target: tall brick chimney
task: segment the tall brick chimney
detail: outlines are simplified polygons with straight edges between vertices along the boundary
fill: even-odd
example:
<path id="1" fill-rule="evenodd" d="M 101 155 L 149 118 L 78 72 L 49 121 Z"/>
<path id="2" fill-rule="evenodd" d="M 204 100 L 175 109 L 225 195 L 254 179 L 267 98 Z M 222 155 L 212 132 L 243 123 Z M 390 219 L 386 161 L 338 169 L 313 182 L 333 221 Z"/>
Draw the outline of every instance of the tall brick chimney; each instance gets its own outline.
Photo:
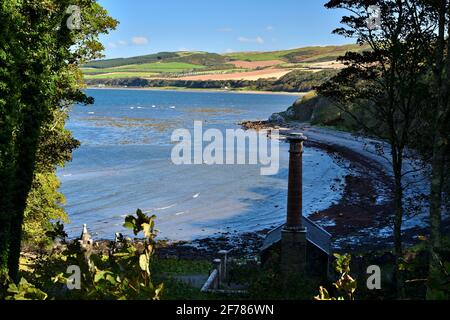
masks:
<path id="1" fill-rule="evenodd" d="M 295 133 L 288 136 L 288 140 L 290 144 L 289 176 L 288 189 L 287 219 L 285 228 L 291 230 L 302 230 L 302 171 L 303 142 L 307 140 L 303 134 L 299 133 Z"/>
<path id="2" fill-rule="evenodd" d="M 288 189 L 287 222 L 282 231 L 281 242 L 281 269 L 285 279 L 289 278 L 300 273 L 304 273 L 306 265 L 306 234 L 307 230 L 302 226 L 302 166 L 303 144 L 307 139 L 302 133 L 292 133 L 286 138 L 290 144 L 289 176 Z"/>

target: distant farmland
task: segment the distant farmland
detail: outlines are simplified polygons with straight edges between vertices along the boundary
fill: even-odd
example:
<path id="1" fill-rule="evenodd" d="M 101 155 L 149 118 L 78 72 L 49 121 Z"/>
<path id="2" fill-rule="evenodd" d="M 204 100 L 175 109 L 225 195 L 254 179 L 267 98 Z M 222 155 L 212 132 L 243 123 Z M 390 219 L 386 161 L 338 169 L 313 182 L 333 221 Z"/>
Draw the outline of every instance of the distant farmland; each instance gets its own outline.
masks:
<path id="1" fill-rule="evenodd" d="M 143 56 L 129 58 L 113 59 L 96 61 L 86 64 L 83 69 L 86 80 L 92 80 L 130 78 L 140 78 L 148 80 L 157 79 L 176 79 L 205 81 L 212 80 L 258 80 L 260 75 L 261 79 L 271 79 L 276 80 L 293 71 L 316 72 L 323 70 L 337 69 L 342 66 L 336 62 L 337 57 L 344 55 L 348 51 L 361 51 L 366 48 L 356 45 L 309 47 L 282 51 L 266 52 L 241 52 L 222 55 L 204 52 L 165 52 Z"/>

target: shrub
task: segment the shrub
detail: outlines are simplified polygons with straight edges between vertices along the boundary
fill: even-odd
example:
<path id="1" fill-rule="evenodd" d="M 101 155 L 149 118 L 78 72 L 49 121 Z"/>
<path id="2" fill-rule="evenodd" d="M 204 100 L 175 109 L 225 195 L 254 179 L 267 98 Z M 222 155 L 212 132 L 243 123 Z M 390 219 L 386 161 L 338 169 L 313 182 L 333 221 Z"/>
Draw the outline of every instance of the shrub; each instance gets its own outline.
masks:
<path id="1" fill-rule="evenodd" d="M 319 295 L 314 298 L 317 300 L 354 300 L 355 294 L 357 287 L 357 283 L 350 274 L 350 269 L 351 255 L 343 255 L 335 254 L 336 260 L 335 262 L 336 266 L 336 271 L 340 273 L 339 279 L 333 284 L 336 289 L 339 293 L 344 294 L 336 298 L 331 297 L 327 289 L 321 286 L 319 289 Z"/>

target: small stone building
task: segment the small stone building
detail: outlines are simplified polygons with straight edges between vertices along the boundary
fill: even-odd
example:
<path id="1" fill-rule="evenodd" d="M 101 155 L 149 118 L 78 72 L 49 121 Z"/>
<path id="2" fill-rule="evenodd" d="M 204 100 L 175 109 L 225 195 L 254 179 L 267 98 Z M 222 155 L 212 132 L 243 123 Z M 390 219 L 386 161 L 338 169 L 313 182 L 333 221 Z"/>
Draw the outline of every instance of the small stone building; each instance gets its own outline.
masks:
<path id="1" fill-rule="evenodd" d="M 279 257 L 280 268 L 285 280 L 291 276 L 300 275 L 314 275 L 325 278 L 328 274 L 331 251 L 331 235 L 322 228 L 304 216 L 302 211 L 303 207 L 302 201 L 303 197 L 302 182 L 303 167 L 302 160 L 304 148 L 303 144 L 307 139 L 302 133 L 292 133 L 286 137 L 290 147 L 287 210 L 287 216 L 285 224 L 271 231 L 267 236 L 261 249 L 261 258 L 263 263 L 271 259 L 271 257 Z"/>
<path id="2" fill-rule="evenodd" d="M 307 230 L 306 235 L 307 244 L 306 245 L 306 262 L 307 260 L 306 272 L 309 274 L 320 277 L 327 277 L 332 254 L 331 247 L 332 235 L 306 217 L 302 217 L 303 224 Z M 276 252 L 278 256 L 281 249 L 281 238 L 282 230 L 285 225 L 282 225 L 277 228 L 269 232 L 266 237 L 261 248 L 261 260 L 264 265 Z"/>

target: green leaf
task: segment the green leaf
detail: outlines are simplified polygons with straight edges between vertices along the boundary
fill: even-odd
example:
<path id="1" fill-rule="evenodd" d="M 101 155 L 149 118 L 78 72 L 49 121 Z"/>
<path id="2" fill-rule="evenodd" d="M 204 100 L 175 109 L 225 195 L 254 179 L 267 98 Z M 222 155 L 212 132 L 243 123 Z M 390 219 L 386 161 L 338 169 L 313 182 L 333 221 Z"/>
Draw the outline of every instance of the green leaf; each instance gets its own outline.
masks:
<path id="1" fill-rule="evenodd" d="M 164 284 L 162 283 L 156 288 L 155 293 L 155 295 L 153 299 L 154 300 L 158 300 L 160 299 L 160 295 L 161 295 L 164 289 Z"/>
<path id="2" fill-rule="evenodd" d="M 143 220 L 145 220 L 147 218 L 144 213 L 143 213 L 141 209 L 137 209 L 137 212 L 136 212 L 138 219 Z"/>
<path id="3" fill-rule="evenodd" d="M 95 274 L 94 278 L 94 282 L 96 283 L 102 280 L 104 280 L 107 273 L 106 271 L 97 270 L 97 272 Z"/>
<path id="4" fill-rule="evenodd" d="M 139 258 L 139 265 L 142 271 L 149 273 L 149 257 L 145 254 L 141 254 Z"/>
<path id="5" fill-rule="evenodd" d="M 134 229 L 134 224 L 130 222 L 126 222 L 123 224 L 123 228 L 124 227 L 128 229 Z"/>
<path id="6" fill-rule="evenodd" d="M 153 238 L 153 229 L 152 225 L 147 223 L 143 223 L 142 226 L 143 231 L 146 238 Z"/>

